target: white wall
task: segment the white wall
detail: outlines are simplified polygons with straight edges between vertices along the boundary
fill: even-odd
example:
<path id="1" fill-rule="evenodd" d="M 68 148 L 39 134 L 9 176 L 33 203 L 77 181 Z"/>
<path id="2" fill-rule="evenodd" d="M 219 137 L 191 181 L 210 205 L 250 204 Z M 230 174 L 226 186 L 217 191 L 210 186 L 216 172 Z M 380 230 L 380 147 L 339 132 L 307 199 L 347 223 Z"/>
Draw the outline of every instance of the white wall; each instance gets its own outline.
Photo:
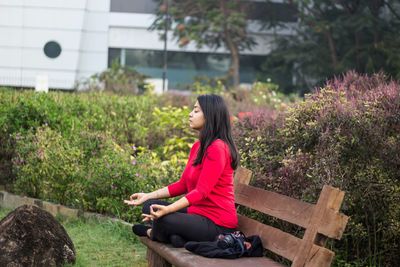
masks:
<path id="1" fill-rule="evenodd" d="M 109 18 L 109 0 L 89 0 L 87 4 L 87 10 L 82 27 L 82 32 L 80 42 L 80 56 L 77 69 L 78 69 L 77 73 L 76 80 L 82 80 L 87 78 L 93 74 L 104 70 L 107 68 L 108 54 L 108 40 Z"/>
<path id="2" fill-rule="evenodd" d="M 26 86 L 31 87 L 35 86 L 36 75 L 49 75 L 49 88 L 62 88 L 69 89 L 73 88 L 75 80 L 107 68 L 108 31 L 109 0 L 0 0 L 0 85 Z M 49 41 L 55 41 L 59 43 L 62 49 L 60 56 L 53 59 L 46 56 L 43 51 L 44 45 Z"/>

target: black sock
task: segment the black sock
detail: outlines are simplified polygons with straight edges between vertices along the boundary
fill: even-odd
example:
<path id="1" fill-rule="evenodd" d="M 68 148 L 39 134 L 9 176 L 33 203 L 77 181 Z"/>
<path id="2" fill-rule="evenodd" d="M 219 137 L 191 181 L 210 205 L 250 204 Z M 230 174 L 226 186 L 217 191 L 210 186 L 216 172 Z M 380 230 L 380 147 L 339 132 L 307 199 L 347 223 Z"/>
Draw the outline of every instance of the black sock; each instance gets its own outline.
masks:
<path id="1" fill-rule="evenodd" d="M 147 230 L 151 228 L 152 227 L 141 224 L 135 224 L 137 225 L 133 225 L 132 228 L 133 233 L 139 236 L 147 236 Z"/>

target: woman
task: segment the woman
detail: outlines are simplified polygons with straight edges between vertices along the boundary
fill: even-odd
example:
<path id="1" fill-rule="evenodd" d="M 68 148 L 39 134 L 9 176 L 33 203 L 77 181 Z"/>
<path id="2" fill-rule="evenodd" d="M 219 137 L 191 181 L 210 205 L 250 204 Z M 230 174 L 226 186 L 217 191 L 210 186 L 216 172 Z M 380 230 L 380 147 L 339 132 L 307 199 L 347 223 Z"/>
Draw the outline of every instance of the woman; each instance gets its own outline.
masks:
<path id="1" fill-rule="evenodd" d="M 153 240 L 169 243 L 176 247 L 181 247 L 188 241 L 213 241 L 219 234 L 231 232 L 237 227 L 237 216 L 234 201 L 233 174 L 239 163 L 239 156 L 231 135 L 230 116 L 222 97 L 215 95 L 200 95 L 189 117 L 190 127 L 199 131 L 199 140 L 195 142 L 191 149 L 188 162 L 180 180 L 165 187 L 150 193 L 136 193 L 131 195 L 129 200 L 125 200 L 126 204 L 135 206 L 143 204 L 143 222 L 152 221 L 152 226 L 139 224 L 133 226 L 133 232 L 140 236 L 147 236 Z M 158 199 L 179 196 L 184 194 L 184 196 L 172 204 Z"/>

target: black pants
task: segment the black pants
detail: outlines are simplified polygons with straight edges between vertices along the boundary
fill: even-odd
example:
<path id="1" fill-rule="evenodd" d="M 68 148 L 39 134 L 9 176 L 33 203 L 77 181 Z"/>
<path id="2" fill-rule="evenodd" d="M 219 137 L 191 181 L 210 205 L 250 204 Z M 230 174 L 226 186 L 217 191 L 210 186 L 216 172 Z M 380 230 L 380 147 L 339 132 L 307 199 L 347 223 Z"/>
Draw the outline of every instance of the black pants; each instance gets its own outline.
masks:
<path id="1" fill-rule="evenodd" d="M 214 241 L 219 234 L 232 232 L 235 230 L 216 225 L 213 221 L 203 216 L 187 213 L 187 207 L 176 212 L 168 214 L 160 218 L 153 221 L 152 232 L 152 239 L 160 242 L 169 243 L 170 237 L 172 235 L 177 235 L 187 241 Z M 142 212 L 146 214 L 150 214 L 150 205 L 155 204 L 164 205 L 168 205 L 171 203 L 156 199 L 144 202 Z"/>

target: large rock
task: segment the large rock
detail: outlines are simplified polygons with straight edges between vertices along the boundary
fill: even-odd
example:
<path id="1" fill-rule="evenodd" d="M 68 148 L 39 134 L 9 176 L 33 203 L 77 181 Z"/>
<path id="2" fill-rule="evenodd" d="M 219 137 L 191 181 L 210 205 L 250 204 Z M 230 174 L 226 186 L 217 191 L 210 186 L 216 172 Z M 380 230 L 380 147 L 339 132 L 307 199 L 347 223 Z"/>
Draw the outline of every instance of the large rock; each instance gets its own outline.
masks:
<path id="1" fill-rule="evenodd" d="M 19 266 L 61 266 L 66 263 L 75 263 L 75 248 L 69 236 L 61 224 L 49 213 L 35 206 L 24 205 L 11 212 L 4 218 L 0 222 L 0 266 L 16 267 Z"/>

